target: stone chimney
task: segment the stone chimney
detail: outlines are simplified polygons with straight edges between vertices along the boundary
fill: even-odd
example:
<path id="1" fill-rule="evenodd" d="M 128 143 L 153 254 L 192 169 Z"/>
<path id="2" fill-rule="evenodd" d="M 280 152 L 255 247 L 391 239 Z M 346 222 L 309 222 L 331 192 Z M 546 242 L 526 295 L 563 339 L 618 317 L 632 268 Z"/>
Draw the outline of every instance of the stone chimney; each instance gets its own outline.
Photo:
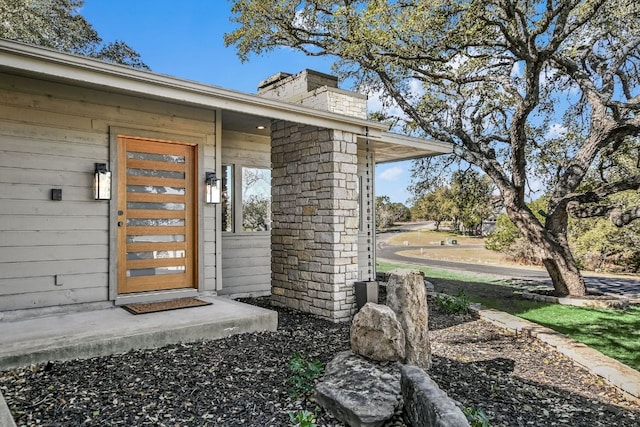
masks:
<path id="1" fill-rule="evenodd" d="M 358 93 L 338 88 L 338 79 L 334 76 L 307 69 L 293 75 L 289 73 L 280 72 L 260 82 L 258 89 L 258 95 L 266 98 L 270 98 L 303 105 L 315 109 L 328 111 L 349 116 L 366 119 L 366 96 Z"/>

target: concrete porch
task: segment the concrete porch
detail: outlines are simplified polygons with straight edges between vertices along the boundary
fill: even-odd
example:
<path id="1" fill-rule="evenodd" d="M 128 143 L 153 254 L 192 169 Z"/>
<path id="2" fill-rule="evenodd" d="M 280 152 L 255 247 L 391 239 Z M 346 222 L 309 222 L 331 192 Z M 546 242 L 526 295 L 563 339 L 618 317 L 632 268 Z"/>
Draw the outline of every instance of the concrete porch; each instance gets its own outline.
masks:
<path id="1" fill-rule="evenodd" d="M 212 303 L 212 305 L 138 315 L 134 315 L 119 307 L 88 311 L 52 315 L 13 321 L 0 321 L 0 335 L 2 343 L 0 347 L 0 371 L 20 366 L 52 360 L 66 360 L 121 353 L 134 349 L 152 348 L 174 343 L 216 339 L 242 333 L 261 331 L 275 331 L 277 327 L 277 312 L 219 297 L 198 297 Z"/>

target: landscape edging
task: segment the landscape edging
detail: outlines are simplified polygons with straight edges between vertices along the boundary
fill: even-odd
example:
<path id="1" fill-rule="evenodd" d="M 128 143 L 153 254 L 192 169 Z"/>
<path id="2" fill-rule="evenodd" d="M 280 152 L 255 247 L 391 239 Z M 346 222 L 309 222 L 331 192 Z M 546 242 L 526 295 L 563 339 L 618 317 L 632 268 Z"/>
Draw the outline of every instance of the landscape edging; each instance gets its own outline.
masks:
<path id="1" fill-rule="evenodd" d="M 16 427 L 16 425 L 8 406 L 0 390 L 0 426 L 7 427 Z"/>
<path id="2" fill-rule="evenodd" d="M 551 329 L 498 310 L 480 308 L 471 306 L 470 310 L 477 313 L 480 318 L 508 330 L 533 337 L 552 346 L 559 352 L 594 374 L 602 378 L 608 383 L 620 390 L 627 399 L 636 403 L 640 404 L 640 372 L 585 345 Z"/>

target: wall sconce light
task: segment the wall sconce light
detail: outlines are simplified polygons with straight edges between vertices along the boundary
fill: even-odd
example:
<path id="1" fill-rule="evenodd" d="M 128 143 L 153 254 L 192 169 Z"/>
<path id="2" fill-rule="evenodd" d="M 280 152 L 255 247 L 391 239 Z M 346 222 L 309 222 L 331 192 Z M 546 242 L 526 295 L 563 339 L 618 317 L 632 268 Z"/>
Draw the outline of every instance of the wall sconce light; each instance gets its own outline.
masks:
<path id="1" fill-rule="evenodd" d="M 95 200 L 111 200 L 111 171 L 107 170 L 107 163 L 95 163 L 94 182 L 94 196 Z"/>
<path id="2" fill-rule="evenodd" d="M 206 172 L 205 176 L 206 198 L 206 204 L 216 204 L 221 203 L 221 180 L 217 178 L 215 172 Z"/>

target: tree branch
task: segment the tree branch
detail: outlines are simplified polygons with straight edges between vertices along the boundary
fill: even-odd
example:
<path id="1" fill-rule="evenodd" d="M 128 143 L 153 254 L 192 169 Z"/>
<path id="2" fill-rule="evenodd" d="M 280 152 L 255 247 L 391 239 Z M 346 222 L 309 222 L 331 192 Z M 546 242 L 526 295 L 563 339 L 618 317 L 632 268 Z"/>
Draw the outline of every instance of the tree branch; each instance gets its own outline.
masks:
<path id="1" fill-rule="evenodd" d="M 633 207 L 627 210 L 623 210 L 618 206 L 606 206 L 600 205 L 582 206 L 577 202 L 572 202 L 567 206 L 567 210 L 570 215 L 576 218 L 584 218 L 607 217 L 611 220 L 612 223 L 618 227 L 622 227 L 629 224 L 634 221 L 640 219 L 640 206 Z"/>
<path id="2" fill-rule="evenodd" d="M 600 187 L 588 192 L 577 194 L 568 194 L 565 199 L 568 202 L 577 202 L 578 204 L 591 203 L 596 203 L 608 196 L 627 190 L 636 190 L 640 189 L 640 175 L 634 175 L 636 176 L 631 176 L 616 182 L 605 184 Z"/>

